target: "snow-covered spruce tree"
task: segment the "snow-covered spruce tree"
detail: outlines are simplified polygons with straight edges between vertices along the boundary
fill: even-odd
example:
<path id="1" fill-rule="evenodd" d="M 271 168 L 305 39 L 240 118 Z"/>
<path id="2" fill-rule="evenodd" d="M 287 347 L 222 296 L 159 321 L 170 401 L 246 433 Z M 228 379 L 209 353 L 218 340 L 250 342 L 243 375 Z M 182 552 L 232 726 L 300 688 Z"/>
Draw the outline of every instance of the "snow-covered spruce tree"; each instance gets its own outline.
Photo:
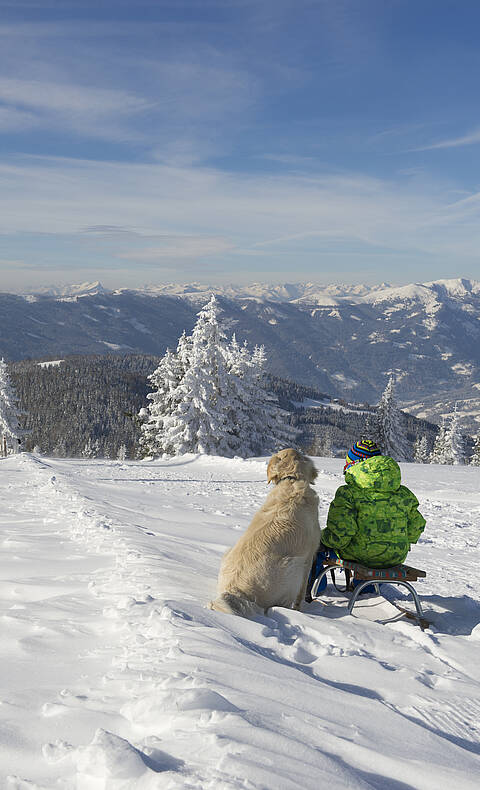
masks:
<path id="1" fill-rule="evenodd" d="M 19 423 L 19 419 L 22 413 L 19 408 L 17 396 L 14 388 L 10 380 L 7 365 L 3 358 L 0 361 L 0 450 L 3 455 L 5 448 L 7 453 L 17 453 L 19 450 L 20 437 L 24 433 L 20 428 Z"/>
<path id="2" fill-rule="evenodd" d="M 444 417 L 437 433 L 429 460 L 429 464 L 435 464 L 444 465 L 449 463 L 446 453 L 446 436 L 447 428 Z"/>
<path id="3" fill-rule="evenodd" d="M 219 323 L 220 307 L 214 295 L 201 310 L 191 336 L 191 346 L 189 350 L 189 364 L 182 379 L 172 394 L 173 407 L 162 419 L 163 426 L 159 439 L 164 451 L 170 454 L 183 454 L 187 452 L 232 456 L 238 452 L 238 439 L 235 433 L 235 427 L 229 418 L 232 411 L 232 389 L 228 381 L 228 354 L 226 350 L 226 336 Z"/>
<path id="4" fill-rule="evenodd" d="M 100 451 L 100 445 L 98 439 L 93 440 L 89 437 L 81 453 L 82 457 L 89 459 L 98 458 Z M 54 452 L 55 455 L 55 449 Z"/>
<path id="5" fill-rule="evenodd" d="M 446 463 L 452 465 L 462 465 L 465 461 L 465 446 L 463 437 L 460 430 L 460 416 L 457 407 L 455 403 L 455 408 L 446 430 L 445 439 L 445 449 Z"/>
<path id="6" fill-rule="evenodd" d="M 326 428 L 324 432 L 321 456 L 325 457 L 333 457 L 333 443 L 332 438 L 331 431 Z"/>
<path id="7" fill-rule="evenodd" d="M 230 443 L 235 455 L 240 455 L 244 457 L 261 454 L 258 448 L 262 444 L 258 440 L 258 429 L 255 418 L 256 378 L 255 380 L 254 364 L 246 343 L 239 345 L 234 334 L 230 344 L 226 343 L 224 348 L 227 376 L 225 380 L 228 408 L 228 422 L 231 429 Z"/>
<path id="8" fill-rule="evenodd" d="M 479 432 L 475 438 L 473 450 L 472 455 L 470 459 L 470 465 L 478 467 L 480 466 L 480 434 Z"/>
<path id="9" fill-rule="evenodd" d="M 266 394 L 260 385 L 264 352 L 255 351 L 251 356 L 246 345 L 240 346 L 234 336 L 230 345 L 219 321 L 221 309 L 214 295 L 198 314 L 198 320 L 190 337 L 181 336 L 176 354 L 167 353 L 150 379 L 157 389 L 149 398 L 148 416 L 142 427 L 142 447 L 144 455 L 173 455 L 191 452 L 229 456 L 238 455 L 244 456 L 259 455 L 283 444 L 284 437 L 292 438 L 292 433 L 275 397 Z"/>
<path id="10" fill-rule="evenodd" d="M 326 458 L 334 456 L 333 447 L 333 439 L 330 426 L 322 426 L 321 432 L 316 435 L 308 452 L 308 454 Z"/>
<path id="11" fill-rule="evenodd" d="M 381 442 L 381 438 L 378 425 L 377 413 L 376 412 L 369 412 L 365 420 L 365 424 L 363 430 L 363 438 L 369 439 L 375 442 L 380 448 Z"/>
<path id="12" fill-rule="evenodd" d="M 127 449 L 125 444 L 121 444 L 117 451 L 116 458 L 117 460 L 122 461 L 126 460 L 127 454 Z"/>
<path id="13" fill-rule="evenodd" d="M 141 430 L 140 455 L 156 455 L 169 452 L 171 448 L 167 447 L 163 439 L 164 418 L 172 413 L 175 403 L 175 393 L 185 373 L 186 367 L 186 360 L 181 360 L 178 348 L 185 336 L 181 337 L 176 354 L 168 349 L 165 355 L 161 360 L 157 368 L 148 378 L 155 389 L 152 393 L 147 394 L 147 398 L 150 402 L 148 409 L 141 409 L 140 416 L 143 422 Z"/>
<path id="14" fill-rule="evenodd" d="M 51 454 L 55 457 L 63 458 L 67 457 L 66 439 L 60 436 L 59 440 L 54 447 Z"/>
<path id="15" fill-rule="evenodd" d="M 383 454 L 390 456 L 399 462 L 412 461 L 412 452 L 410 444 L 406 436 L 405 418 L 403 412 L 398 408 L 395 397 L 395 377 L 391 374 L 377 408 L 373 434 L 370 438 L 377 442 Z"/>
<path id="16" fill-rule="evenodd" d="M 421 436 L 417 436 L 417 439 L 414 445 L 414 462 L 424 464 L 429 463 L 428 440 L 426 435 Z"/>
<path id="17" fill-rule="evenodd" d="M 245 448 L 245 455 L 261 455 L 273 452 L 283 447 L 294 446 L 298 432 L 289 422 L 289 413 L 279 407 L 278 399 L 275 394 L 269 392 L 265 376 L 266 354 L 264 346 L 256 346 L 251 357 L 250 365 L 245 374 L 243 380 L 247 382 L 249 397 L 247 402 L 248 410 L 247 436 L 244 436 Z"/>

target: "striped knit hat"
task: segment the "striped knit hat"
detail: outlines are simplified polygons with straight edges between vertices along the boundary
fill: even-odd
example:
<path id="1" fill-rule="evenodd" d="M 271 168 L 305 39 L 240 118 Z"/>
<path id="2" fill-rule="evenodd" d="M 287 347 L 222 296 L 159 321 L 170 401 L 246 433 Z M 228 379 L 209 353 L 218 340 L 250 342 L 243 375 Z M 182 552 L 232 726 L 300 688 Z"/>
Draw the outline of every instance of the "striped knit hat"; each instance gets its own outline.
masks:
<path id="1" fill-rule="evenodd" d="M 346 463 L 342 472 L 345 473 L 348 468 L 355 464 L 371 457 L 381 455 L 381 452 L 376 443 L 368 439 L 362 439 L 354 444 L 349 450 L 346 455 Z"/>

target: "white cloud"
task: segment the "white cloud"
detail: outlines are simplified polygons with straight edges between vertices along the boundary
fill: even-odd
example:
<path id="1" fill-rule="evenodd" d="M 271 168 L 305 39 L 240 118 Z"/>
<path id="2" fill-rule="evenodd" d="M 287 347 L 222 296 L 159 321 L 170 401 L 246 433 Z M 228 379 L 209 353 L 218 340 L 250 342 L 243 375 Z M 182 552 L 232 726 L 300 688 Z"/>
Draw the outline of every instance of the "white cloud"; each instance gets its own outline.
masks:
<path id="1" fill-rule="evenodd" d="M 437 260 L 453 255 L 458 267 L 464 260 L 477 260 L 480 243 L 480 201 L 474 197 L 449 204 L 449 191 L 442 185 L 414 180 L 381 180 L 357 174 L 304 176 L 288 173 L 281 176 L 232 174 L 201 167 L 170 167 L 159 163 L 143 164 L 109 163 L 84 160 L 30 157 L 0 165 L 0 177 L 4 185 L 0 197 L 0 234 L 52 234 L 60 243 L 67 237 L 78 239 L 75 252 L 77 264 L 82 259 L 89 265 L 106 260 L 117 266 L 119 258 L 137 268 L 159 266 L 164 270 L 169 261 L 175 274 L 175 261 L 179 261 L 178 275 L 190 263 L 212 257 L 222 261 L 223 271 L 237 277 L 243 267 L 253 269 L 255 258 L 273 267 L 275 261 L 300 272 L 304 259 L 328 266 L 328 254 L 353 261 L 363 254 L 365 260 L 373 260 L 376 252 L 410 258 Z M 15 248 L 12 257 L 24 255 L 21 246 Z"/>
<path id="2" fill-rule="evenodd" d="M 100 115 L 112 112 L 128 113 L 144 109 L 149 105 L 144 101 L 121 90 L 108 90 L 68 84 L 30 80 L 23 80 L 2 77 L 0 81 L 0 100 L 16 105 L 24 106 L 36 109 L 65 113 L 76 113 L 93 112 Z"/>
<path id="3" fill-rule="evenodd" d="M 423 151 L 452 148 L 480 143 L 480 129 L 477 129 L 466 135 L 455 138 L 445 140 L 425 146 L 414 149 L 416 151 Z"/>
<path id="4" fill-rule="evenodd" d="M 22 137 L 20 144 L 34 151 L 48 144 L 48 132 L 60 140 L 63 151 L 72 151 L 81 137 L 84 152 L 94 139 L 116 143 L 136 143 L 137 147 L 130 154 L 135 161 L 147 147 L 157 161 L 183 165 L 230 153 L 237 148 L 236 137 L 240 128 L 249 126 L 265 89 L 263 72 L 238 55 L 242 49 L 218 39 L 218 22 L 195 14 L 177 19 L 178 3 L 173 3 L 171 15 L 154 14 L 147 20 L 139 16 L 94 20 L 87 15 L 80 18 L 45 22 L 21 21 L 0 25 L 0 108 L 4 103 L 5 113 L 0 129 L 25 131 L 28 127 L 42 131 L 41 142 Z"/>
<path id="5" fill-rule="evenodd" d="M 21 130 L 28 127 L 48 128 L 57 131 L 67 128 L 78 134 L 114 140 L 137 137 L 137 133 L 126 132 L 125 120 L 151 109 L 151 102 L 122 90 L 111 90 L 51 81 L 17 79 L 5 77 L 0 77 L 0 101 L 3 105 L 0 111 L 0 129 L 16 129 Z"/>

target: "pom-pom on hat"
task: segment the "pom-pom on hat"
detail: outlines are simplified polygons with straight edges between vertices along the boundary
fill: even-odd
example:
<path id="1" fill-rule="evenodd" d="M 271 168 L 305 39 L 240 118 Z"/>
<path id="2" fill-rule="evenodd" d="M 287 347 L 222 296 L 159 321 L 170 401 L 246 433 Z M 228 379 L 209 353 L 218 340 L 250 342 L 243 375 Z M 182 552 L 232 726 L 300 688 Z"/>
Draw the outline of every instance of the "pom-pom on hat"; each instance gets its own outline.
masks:
<path id="1" fill-rule="evenodd" d="M 354 444 L 348 451 L 346 455 L 346 463 L 343 470 L 344 474 L 348 468 L 356 463 L 363 461 L 371 457 L 381 455 L 381 452 L 376 443 L 368 439 L 362 439 Z"/>

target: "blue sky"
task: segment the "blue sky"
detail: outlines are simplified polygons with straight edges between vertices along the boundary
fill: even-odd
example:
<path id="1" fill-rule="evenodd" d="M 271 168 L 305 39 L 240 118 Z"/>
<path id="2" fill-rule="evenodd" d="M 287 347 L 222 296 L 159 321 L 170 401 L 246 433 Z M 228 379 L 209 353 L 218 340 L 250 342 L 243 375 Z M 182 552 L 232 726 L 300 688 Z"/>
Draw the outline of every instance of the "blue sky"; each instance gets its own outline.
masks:
<path id="1" fill-rule="evenodd" d="M 480 279 L 480 109 L 478 105 L 480 4 L 475 0 L 101 0 L 0 1 L 0 268 L 3 291 L 100 279 L 108 287 L 177 281 L 228 282 L 409 282 L 461 276 Z"/>

